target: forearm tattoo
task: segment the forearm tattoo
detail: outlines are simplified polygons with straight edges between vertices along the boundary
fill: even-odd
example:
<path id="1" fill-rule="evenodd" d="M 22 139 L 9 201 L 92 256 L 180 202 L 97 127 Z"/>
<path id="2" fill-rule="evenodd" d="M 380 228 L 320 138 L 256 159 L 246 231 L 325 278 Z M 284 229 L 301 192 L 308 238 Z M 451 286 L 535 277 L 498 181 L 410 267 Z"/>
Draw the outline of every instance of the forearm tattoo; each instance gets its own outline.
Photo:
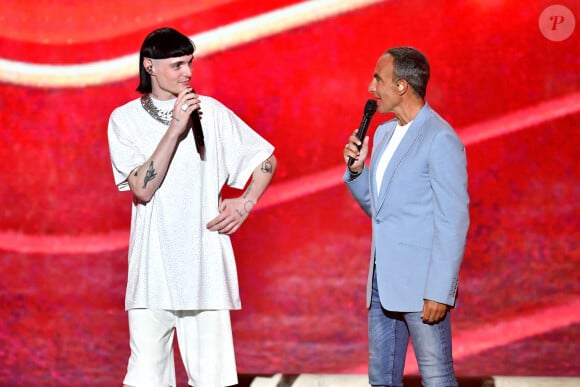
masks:
<path id="1" fill-rule="evenodd" d="M 241 211 L 235 210 L 242 219 L 246 213 L 249 214 L 255 203 L 251 200 L 248 200 L 244 205 L 244 209 L 245 213 Z M 263 173 L 269 173 L 269 174 L 273 173 L 273 168 L 269 158 L 261 164 L 260 169 Z M 249 196 L 252 190 L 255 180 L 252 179 L 242 196 L 245 200 Z"/>
<path id="2" fill-rule="evenodd" d="M 272 165 L 269 159 L 268 159 L 264 161 L 261 166 L 261 171 L 265 173 L 272 173 L 273 170 Z"/>
<path id="3" fill-rule="evenodd" d="M 252 180 L 248 186 L 247 190 L 244 192 L 243 197 L 244 198 L 246 198 L 249 194 L 251 191 L 253 183 L 254 185 L 254 180 Z"/>
<path id="4" fill-rule="evenodd" d="M 153 161 L 152 160 L 147 170 L 146 174 L 144 178 L 144 184 L 142 188 L 145 189 L 149 181 L 153 180 L 156 176 L 157 174 L 155 170 L 153 165 Z"/>

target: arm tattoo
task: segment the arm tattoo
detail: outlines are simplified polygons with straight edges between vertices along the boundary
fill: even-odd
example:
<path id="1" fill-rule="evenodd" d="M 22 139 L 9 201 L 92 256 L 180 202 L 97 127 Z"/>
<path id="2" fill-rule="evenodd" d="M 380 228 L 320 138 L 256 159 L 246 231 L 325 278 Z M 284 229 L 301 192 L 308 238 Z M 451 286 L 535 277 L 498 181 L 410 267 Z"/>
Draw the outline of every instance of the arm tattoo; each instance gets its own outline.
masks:
<path id="1" fill-rule="evenodd" d="M 249 214 L 254 205 L 254 202 L 250 200 L 248 200 L 244 205 L 244 212 L 240 211 L 241 210 L 236 209 L 236 211 L 240 217 L 241 218 L 243 218 L 245 214 Z"/>
<path id="2" fill-rule="evenodd" d="M 157 173 L 156 173 L 153 165 L 153 161 L 151 161 L 151 162 L 146 173 L 146 175 L 144 179 L 144 184 L 142 188 L 145 189 L 149 181 L 153 180 L 156 177 Z"/>
<path id="3" fill-rule="evenodd" d="M 254 202 L 250 200 L 249 200 L 245 203 L 244 207 L 245 211 L 249 214 L 252 209 L 254 205 Z"/>
<path id="4" fill-rule="evenodd" d="M 254 180 L 252 180 L 248 186 L 247 190 L 244 192 L 243 197 L 244 198 L 246 198 L 249 194 L 251 190 L 253 183 L 254 185 Z"/>
<path id="5" fill-rule="evenodd" d="M 272 165 L 269 159 L 268 159 L 264 161 L 261 166 L 261 171 L 265 173 L 272 173 Z"/>

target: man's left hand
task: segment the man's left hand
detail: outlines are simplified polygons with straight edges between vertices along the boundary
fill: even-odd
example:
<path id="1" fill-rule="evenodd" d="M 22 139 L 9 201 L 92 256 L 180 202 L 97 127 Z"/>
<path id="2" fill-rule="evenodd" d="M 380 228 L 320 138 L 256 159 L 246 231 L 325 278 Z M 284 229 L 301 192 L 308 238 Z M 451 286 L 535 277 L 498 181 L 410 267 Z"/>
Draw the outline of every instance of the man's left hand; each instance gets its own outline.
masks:
<path id="1" fill-rule="evenodd" d="M 449 306 L 445 304 L 430 300 L 424 300 L 424 305 L 421 316 L 424 323 L 430 324 L 434 324 L 444 319 L 447 312 L 449 308 Z"/>
<path id="2" fill-rule="evenodd" d="M 219 210 L 220 214 L 209 222 L 206 226 L 208 230 L 230 235 L 237 231 L 245 220 L 246 220 L 254 204 L 251 200 L 240 197 L 241 198 L 225 199 L 220 203 Z"/>

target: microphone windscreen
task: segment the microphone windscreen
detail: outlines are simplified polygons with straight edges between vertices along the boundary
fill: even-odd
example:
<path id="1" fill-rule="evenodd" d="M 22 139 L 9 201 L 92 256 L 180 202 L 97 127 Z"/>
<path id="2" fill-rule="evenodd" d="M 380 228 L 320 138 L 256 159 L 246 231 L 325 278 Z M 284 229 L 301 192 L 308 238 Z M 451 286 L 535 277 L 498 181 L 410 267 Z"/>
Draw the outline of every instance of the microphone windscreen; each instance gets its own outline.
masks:
<path id="1" fill-rule="evenodd" d="M 376 100 L 369 99 L 366 103 L 364 109 L 364 115 L 371 116 L 375 114 L 377 108 L 377 104 Z"/>

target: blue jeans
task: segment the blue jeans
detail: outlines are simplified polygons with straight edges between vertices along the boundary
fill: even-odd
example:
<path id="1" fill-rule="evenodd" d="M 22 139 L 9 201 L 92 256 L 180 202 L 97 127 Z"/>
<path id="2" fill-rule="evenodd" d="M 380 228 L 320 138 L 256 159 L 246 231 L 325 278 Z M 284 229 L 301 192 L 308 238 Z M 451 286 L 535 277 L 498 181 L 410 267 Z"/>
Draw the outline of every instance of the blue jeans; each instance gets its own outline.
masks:
<path id="1" fill-rule="evenodd" d="M 402 386 L 403 373 L 409 337 L 411 337 L 424 387 L 449 387 L 458 385 L 454 374 L 451 343 L 450 313 L 447 313 L 445 319 L 436 324 L 429 324 L 423 323 L 420 312 L 391 312 L 383 309 L 380 303 L 376 282 L 376 271 L 373 277 L 372 299 L 368 318 L 369 352 L 369 383 L 373 386 Z"/>

